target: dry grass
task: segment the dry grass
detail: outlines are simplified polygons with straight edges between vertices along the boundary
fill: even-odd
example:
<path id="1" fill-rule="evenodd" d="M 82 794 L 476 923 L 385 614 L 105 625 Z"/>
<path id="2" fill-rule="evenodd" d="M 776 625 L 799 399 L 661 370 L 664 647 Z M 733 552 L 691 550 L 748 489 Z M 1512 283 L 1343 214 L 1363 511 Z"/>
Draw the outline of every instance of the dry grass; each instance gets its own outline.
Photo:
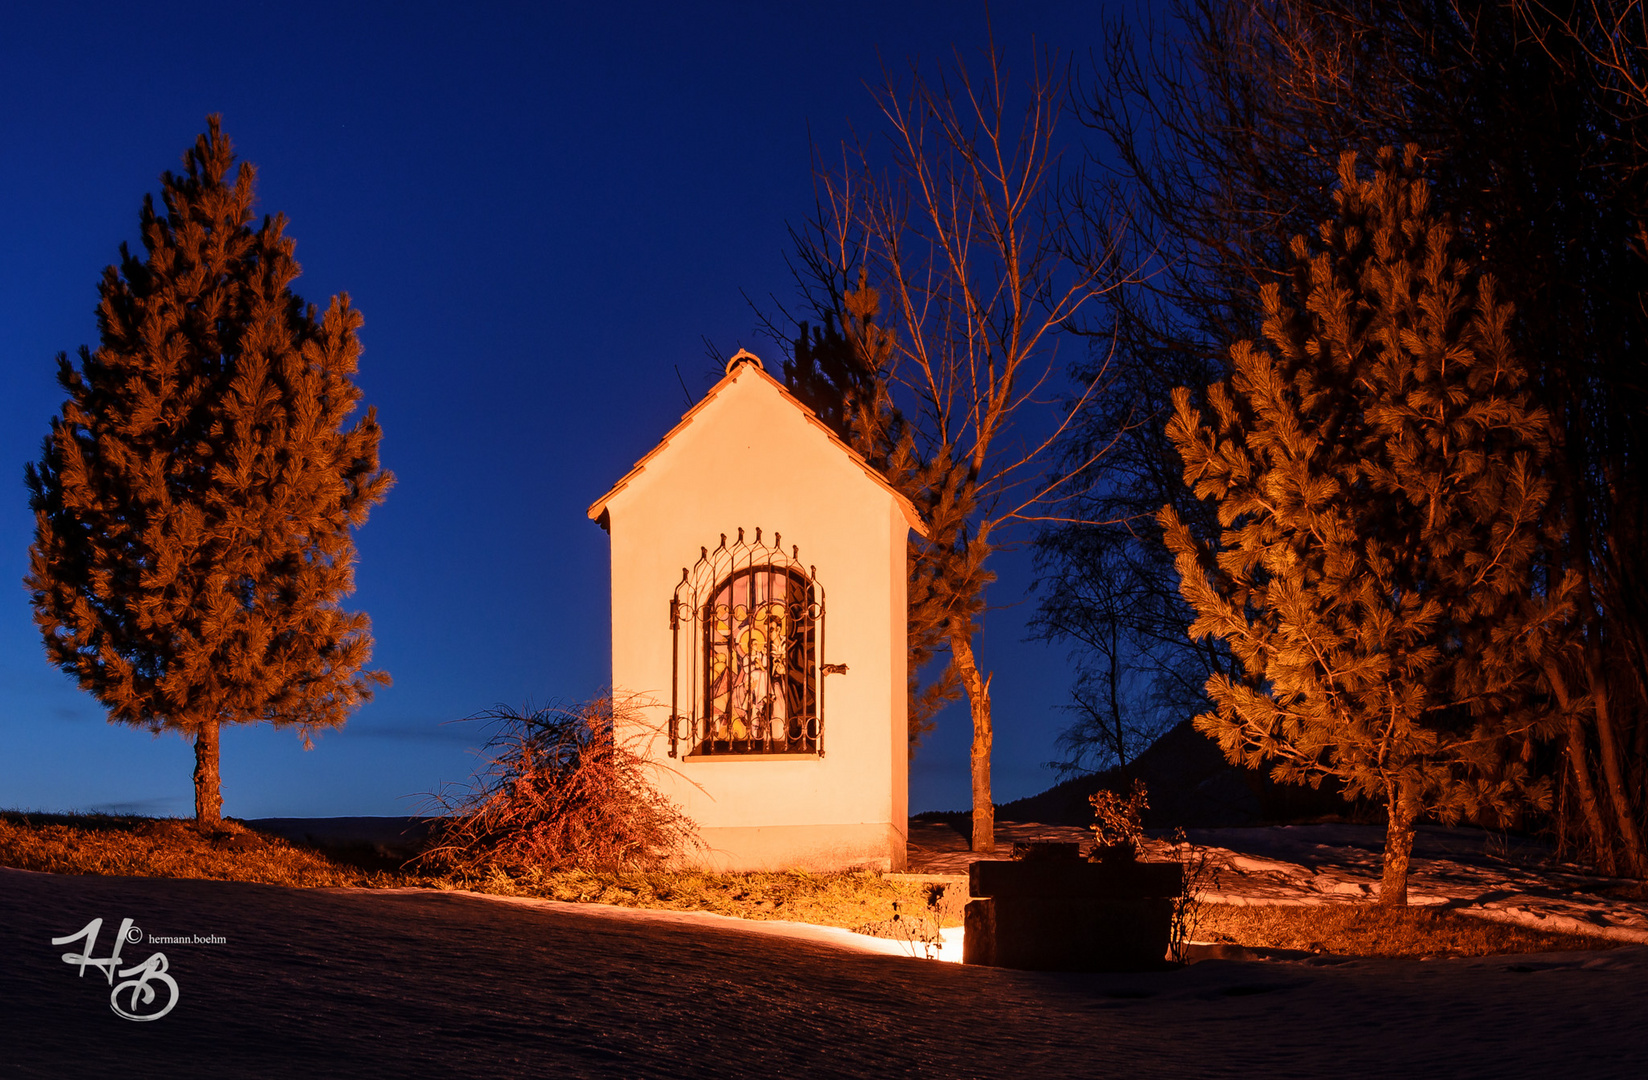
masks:
<path id="1" fill-rule="evenodd" d="M 1203 941 L 1231 943 L 1253 948 L 1276 948 L 1365 957 L 1448 957 L 1611 948 L 1619 943 L 1599 937 L 1548 932 L 1528 927 L 1492 921 L 1432 908 L 1389 909 L 1371 904 L 1277 905 L 1244 906 L 1208 903 L 1201 906 L 1198 938 Z"/>
<path id="2" fill-rule="evenodd" d="M 930 890 L 928 884 L 869 872 L 811 874 L 801 871 L 765 873 L 718 873 L 658 870 L 624 873 L 571 869 L 508 875 L 496 871 L 483 878 L 452 880 L 455 885 L 496 894 L 680 911 L 704 911 L 750 919 L 777 919 L 852 929 L 890 919 L 896 910 L 907 917 L 929 913 Z M 938 924 L 945 926 L 961 925 L 959 910 L 947 904 Z"/>
<path id="3" fill-rule="evenodd" d="M 904 918 L 928 916 L 931 884 L 871 873 L 764 873 L 720 874 L 680 871 L 612 872 L 575 869 L 435 876 L 384 867 L 383 860 L 306 848 L 226 820 L 223 834 L 205 838 L 187 820 L 89 815 L 50 815 L 0 811 L 0 865 L 64 874 L 218 879 L 301 887 L 395 887 L 466 888 L 488 893 L 683 911 L 707 911 L 750 919 L 780 919 L 853 929 L 889 920 L 896 901 Z M 1251 947 L 1305 950 L 1348 956 L 1467 956 L 1612 947 L 1607 939 L 1547 932 L 1426 908 L 1389 911 L 1372 905 L 1246 906 L 1203 904 L 1196 938 Z M 945 904 L 939 924 L 960 925 L 955 904 Z"/>
<path id="4" fill-rule="evenodd" d="M 750 919 L 780 919 L 852 928 L 890 918 L 895 900 L 905 912 L 926 910 L 927 886 L 871 873 L 811 873 L 721 874 L 678 871 L 619 872 L 572 869 L 507 874 L 495 868 L 471 874 L 425 874 L 391 867 L 367 852 L 322 851 L 289 842 L 226 820 L 220 836 L 202 837 L 191 821 L 87 814 L 53 815 L 0 811 L 0 865 L 58 874 L 210 879 L 305 887 L 398 887 L 463 888 L 496 894 L 685 911 L 708 911 Z M 960 925 L 953 914 L 943 925 Z"/>
<path id="5" fill-rule="evenodd" d="M 382 887 L 415 884 L 403 875 L 353 865 L 226 820 L 218 834 L 204 837 L 190 821 L 90 814 L 31 814 L 5 810 L 0 813 L 0 865 L 63 874 L 206 879 L 255 882 L 302 887 Z"/>

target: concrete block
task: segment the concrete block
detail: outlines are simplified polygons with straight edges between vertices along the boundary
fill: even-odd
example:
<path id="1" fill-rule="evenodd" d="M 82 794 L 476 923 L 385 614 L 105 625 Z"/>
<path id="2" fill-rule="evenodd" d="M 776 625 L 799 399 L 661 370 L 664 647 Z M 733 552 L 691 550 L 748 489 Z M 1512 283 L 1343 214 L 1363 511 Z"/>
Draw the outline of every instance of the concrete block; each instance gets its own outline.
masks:
<path id="1" fill-rule="evenodd" d="M 1182 888 L 1183 868 L 1177 863 L 1096 864 L 1067 862 L 987 862 L 972 863 L 969 874 L 973 896 L 965 908 L 964 963 L 1032 970 L 1067 971 L 1139 971 L 1165 968 L 1175 899 Z"/>

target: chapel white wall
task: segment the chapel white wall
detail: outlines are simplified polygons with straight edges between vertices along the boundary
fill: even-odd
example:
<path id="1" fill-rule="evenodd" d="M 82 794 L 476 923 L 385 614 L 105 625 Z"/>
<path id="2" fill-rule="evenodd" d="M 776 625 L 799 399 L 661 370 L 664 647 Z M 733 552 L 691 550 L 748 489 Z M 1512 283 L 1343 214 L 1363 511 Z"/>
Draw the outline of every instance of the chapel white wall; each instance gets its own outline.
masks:
<path id="1" fill-rule="evenodd" d="M 723 868 L 878 866 L 902 869 L 907 822 L 906 647 L 906 546 L 909 526 L 896 500 L 748 365 L 634 477 L 605 503 L 612 546 L 612 645 L 614 694 L 638 706 L 639 725 L 618 734 L 643 740 L 660 788 L 698 823 L 710 850 L 702 861 Z M 847 664 L 848 673 L 823 676 L 823 757 L 773 760 L 750 754 L 689 760 L 667 757 L 673 638 L 668 623 L 669 605 L 682 574 L 726 533 L 731 545 L 740 526 L 750 541 L 759 526 L 767 543 L 780 532 L 785 550 L 798 545 L 801 564 L 814 566 L 826 603 L 823 663 Z"/>

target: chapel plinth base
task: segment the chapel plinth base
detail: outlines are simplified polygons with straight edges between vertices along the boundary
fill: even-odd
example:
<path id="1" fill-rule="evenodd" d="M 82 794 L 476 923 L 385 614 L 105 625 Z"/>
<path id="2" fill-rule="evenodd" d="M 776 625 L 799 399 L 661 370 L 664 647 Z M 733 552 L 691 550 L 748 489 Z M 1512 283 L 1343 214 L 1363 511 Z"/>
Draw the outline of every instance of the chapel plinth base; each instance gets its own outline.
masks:
<path id="1" fill-rule="evenodd" d="M 906 834 L 891 823 L 862 823 L 856 824 L 724 827 L 703 827 L 699 833 L 703 846 L 685 862 L 692 867 L 720 872 L 749 872 L 803 869 L 813 872 L 864 870 L 899 872 L 906 868 Z"/>

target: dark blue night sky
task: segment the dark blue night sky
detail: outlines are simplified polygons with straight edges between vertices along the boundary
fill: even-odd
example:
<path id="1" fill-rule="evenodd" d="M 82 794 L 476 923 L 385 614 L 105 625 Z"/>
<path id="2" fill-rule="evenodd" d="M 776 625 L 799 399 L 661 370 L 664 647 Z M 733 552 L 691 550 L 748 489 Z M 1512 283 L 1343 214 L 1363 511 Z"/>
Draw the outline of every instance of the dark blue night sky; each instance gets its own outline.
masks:
<path id="1" fill-rule="evenodd" d="M 384 425 L 383 460 L 400 481 L 360 534 L 357 606 L 374 619 L 376 658 L 395 684 L 306 754 L 292 733 L 251 727 L 224 731 L 223 812 L 238 817 L 413 813 L 423 792 L 470 774 L 476 731 L 446 722 L 496 704 L 589 698 L 608 681 L 607 538 L 583 513 L 686 409 L 681 379 L 696 398 L 719 374 L 704 345 L 778 357 L 745 299 L 791 298 L 785 231 L 812 207 L 809 137 L 826 147 L 877 128 L 866 82 L 952 50 L 976 61 L 987 33 L 982 3 L 736 3 L 732 4 L 40 4 L 9 9 L 0 38 L 0 194 L 9 208 L 0 251 L 0 478 L 0 625 L 0 807 L 190 814 L 192 752 L 185 740 L 107 724 L 97 703 L 46 662 L 22 584 L 33 526 L 21 477 L 59 405 L 53 356 L 95 342 L 96 282 L 123 240 L 137 246 L 138 207 L 214 113 L 259 176 L 260 209 L 285 213 L 305 272 L 295 289 L 317 305 L 346 290 L 366 319 L 360 384 Z M 1061 647 L 1024 641 L 1029 570 L 1022 554 L 1003 561 L 980 657 L 995 673 L 997 799 L 1045 789 L 1070 679 Z M 1085 3 L 994 4 L 995 39 L 1012 66 L 1027 71 L 1034 42 L 1084 57 L 1099 42 L 1101 9 Z M 911 766 L 912 809 L 966 806 L 968 715 L 953 706 Z"/>

